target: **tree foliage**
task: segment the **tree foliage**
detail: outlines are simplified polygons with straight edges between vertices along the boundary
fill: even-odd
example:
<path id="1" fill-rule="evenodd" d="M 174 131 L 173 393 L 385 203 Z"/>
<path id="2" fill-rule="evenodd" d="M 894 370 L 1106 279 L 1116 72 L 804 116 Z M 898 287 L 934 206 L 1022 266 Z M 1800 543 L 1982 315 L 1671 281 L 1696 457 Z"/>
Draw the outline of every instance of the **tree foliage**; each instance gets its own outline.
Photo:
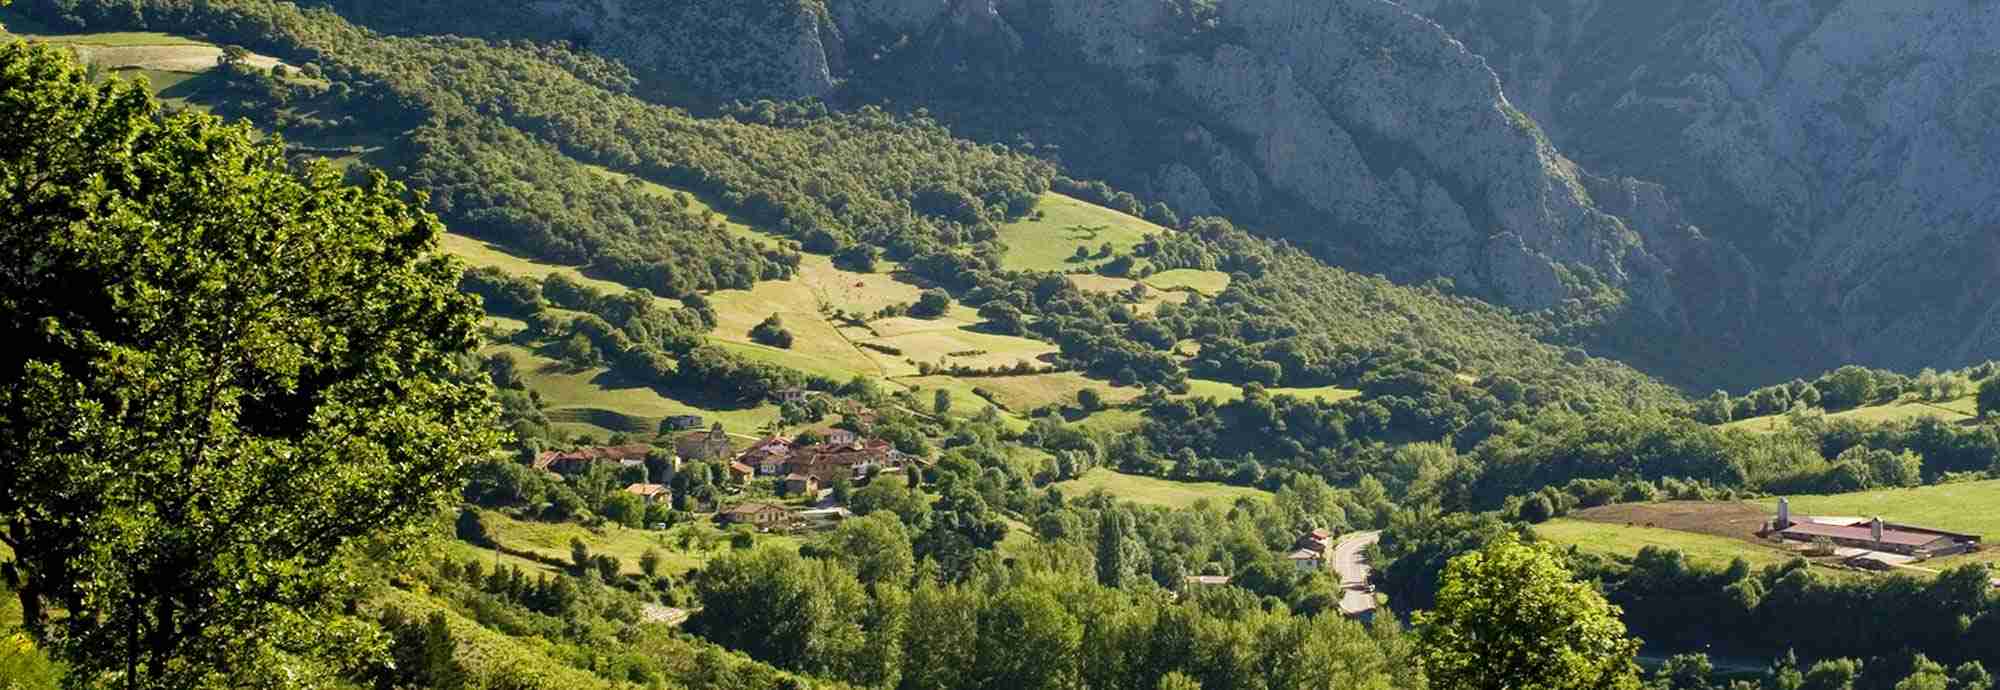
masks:
<path id="1" fill-rule="evenodd" d="M 478 307 L 456 290 L 460 269 L 435 253 L 439 223 L 404 201 L 405 190 L 377 178 L 368 189 L 349 188 L 324 164 L 294 173 L 276 143 L 257 144 L 247 131 L 195 113 L 164 116 L 143 89 L 119 82 L 95 87 L 62 52 L 15 43 L 0 52 L 0 226 L 0 315 L 11 341 L 0 361 L 0 540 L 13 550 L 27 627 L 86 679 L 121 670 L 135 686 L 180 687 L 212 676 L 249 677 L 281 650 L 306 648 L 322 636 L 321 626 L 303 624 L 321 607 L 364 538 L 424 521 L 456 493 L 468 460 L 493 448 L 493 411 L 478 374 L 456 356 L 474 345 Z"/>
<path id="2" fill-rule="evenodd" d="M 1599 690 L 1611 688 L 1637 688 L 1637 640 L 1627 638 L 1617 610 L 1589 584 L 1576 581 L 1551 550 L 1504 539 L 1484 549 L 1454 558 L 1444 571 L 1435 610 L 1415 614 L 1419 638 L 1418 660 L 1434 688 L 1441 690 Z"/>

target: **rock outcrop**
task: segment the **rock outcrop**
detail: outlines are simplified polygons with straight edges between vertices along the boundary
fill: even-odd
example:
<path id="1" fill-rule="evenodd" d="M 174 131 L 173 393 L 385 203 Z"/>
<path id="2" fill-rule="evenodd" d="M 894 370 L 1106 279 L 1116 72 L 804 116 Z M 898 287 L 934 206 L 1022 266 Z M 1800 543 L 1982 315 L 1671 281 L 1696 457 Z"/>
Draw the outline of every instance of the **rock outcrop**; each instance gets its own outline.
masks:
<path id="1" fill-rule="evenodd" d="M 577 38 L 594 51 L 619 60 L 639 72 L 707 98 L 799 98 L 824 96 L 834 88 L 844 50 L 837 24 L 820 0 L 685 0 L 673 2 L 647 2 L 639 0 L 544 0 L 531 6 L 549 19 L 570 24 Z M 883 0 L 879 9 L 888 10 L 898 3 Z"/>
<path id="2" fill-rule="evenodd" d="M 1187 214 L 1226 213 L 1295 239 L 1324 240 L 1362 268 L 1410 281 L 1445 275 L 1466 291 L 1523 308 L 1562 307 L 1609 286 L 1622 291 L 1647 327 L 1729 350 L 1785 337 L 1789 375 L 1848 361 L 1907 368 L 2000 356 L 2000 58 L 2000 3 L 1963 0 L 1219 0 L 1212 5 L 1178 0 L 762 0 L 639 3 L 628 0 L 553 0 L 541 6 L 585 32 L 596 48 L 715 98 L 828 96 L 843 78 L 842 60 L 875 60 L 889 47 L 967 74 L 1005 74 L 1008 55 L 1061 53 L 1157 109 L 1173 150 L 1119 176 L 1120 183 Z M 1034 80 L 1014 73 L 1014 89 Z"/>
<path id="3" fill-rule="evenodd" d="M 1437 19 L 1495 65 L 1508 87 L 1563 148 L 1596 171 L 1656 180 L 1683 200 L 1690 221 L 1746 250 L 1799 326 L 1816 334 L 1827 359 L 1905 368 L 1961 363 L 1998 356 L 2000 297 L 2000 121 L 2000 4 L 1965 0 L 1586 0 L 1562 3 L 1526 3 L 1507 0 L 1408 0 L 1411 7 Z"/>
<path id="4" fill-rule="evenodd" d="M 1158 98 L 1185 102 L 1243 140 L 1258 176 L 1276 190 L 1303 202 L 1332 220 L 1327 232 L 1353 233 L 1348 242 L 1368 246 L 1393 274 L 1408 278 L 1447 275 L 1463 288 L 1527 308 L 1555 307 L 1574 292 L 1580 267 L 1630 294 L 1637 305 L 1662 318 L 1679 318 L 1668 270 L 1624 221 L 1595 207 L 1575 168 L 1509 100 L 1485 62 L 1428 19 L 1387 0 L 1339 0 L 1305 3 L 1286 0 L 1235 0 L 1221 4 L 1216 34 L 1192 39 L 1175 30 L 1168 4 L 1155 0 L 1052 3 L 1053 29 L 1078 43 L 1078 55 L 1128 76 L 1129 86 Z M 1211 186 L 1229 184 L 1229 169 L 1186 167 Z M 1183 196 L 1199 198 L 1179 171 L 1168 171 Z"/>

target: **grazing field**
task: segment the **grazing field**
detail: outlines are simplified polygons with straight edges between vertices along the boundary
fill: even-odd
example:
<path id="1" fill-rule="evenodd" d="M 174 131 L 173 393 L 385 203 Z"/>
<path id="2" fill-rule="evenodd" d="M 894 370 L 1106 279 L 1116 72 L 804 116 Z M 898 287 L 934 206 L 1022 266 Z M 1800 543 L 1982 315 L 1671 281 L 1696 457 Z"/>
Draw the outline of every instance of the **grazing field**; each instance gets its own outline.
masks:
<path id="1" fill-rule="evenodd" d="M 481 510 L 484 521 L 496 542 L 507 550 L 531 553 L 566 564 L 571 559 L 570 540 L 581 539 L 593 554 L 609 555 L 619 559 L 623 573 L 640 574 L 639 561 L 647 550 L 656 550 L 661 556 L 660 573 L 679 577 L 730 549 L 725 534 L 705 523 L 684 523 L 663 531 L 632 529 L 611 525 L 592 530 L 574 522 L 548 523 L 514 519 L 498 512 Z M 774 544 L 796 549 L 800 540 L 786 535 L 758 534 L 758 544 Z M 478 549 L 488 555 L 494 552 Z M 529 563 L 537 561 L 519 559 Z"/>
<path id="2" fill-rule="evenodd" d="M 493 267 L 511 275 L 527 277 L 539 280 L 551 275 L 561 275 L 579 283 L 610 294 L 619 294 L 630 291 L 630 287 L 614 281 L 586 276 L 579 267 L 560 265 L 523 257 L 491 242 L 455 233 L 447 232 L 440 236 L 440 246 L 443 251 L 459 258 L 474 268 Z M 677 299 L 655 298 L 662 306 L 679 307 Z"/>
<path id="3" fill-rule="evenodd" d="M 1283 395 L 1329 402 L 1336 402 L 1360 396 L 1360 391 L 1333 386 L 1316 387 L 1269 387 L 1265 389 L 1267 396 L 1274 398 Z M 1239 400 L 1244 396 L 1242 387 L 1231 383 L 1202 379 L 1189 379 L 1189 392 L 1175 397 L 1184 398 L 1212 398 L 1224 403 Z"/>
<path id="4" fill-rule="evenodd" d="M 1087 385 L 1096 385 L 1111 403 L 1136 398 L 1137 389 L 1120 390 L 1075 374 L 1041 374 L 1013 377 L 918 376 L 917 362 L 985 369 L 1027 363 L 1038 368 L 1058 348 L 1042 341 L 981 331 L 976 310 L 954 303 L 942 317 L 930 320 L 907 317 L 869 318 L 887 307 L 916 302 L 924 286 L 896 273 L 887 261 L 883 272 L 859 273 L 835 266 L 830 257 L 803 253 L 798 274 L 786 281 L 764 281 L 747 290 L 721 290 L 707 296 L 718 317 L 711 341 L 740 356 L 839 381 L 865 375 L 897 387 L 914 386 L 946 390 L 952 395 L 954 416 L 971 416 L 993 404 L 971 392 L 975 386 L 992 390 L 1003 412 L 1018 412 L 1069 396 Z M 552 419 L 566 428 L 605 432 L 684 412 L 720 417 L 729 428 L 754 428 L 777 418 L 776 407 L 717 414 L 680 404 L 652 392 L 611 387 L 602 370 L 566 374 L 559 366 L 537 373 L 534 383 L 552 405 Z M 605 291 L 620 292 L 627 288 L 615 282 L 587 277 L 580 268 L 535 261 L 475 238 L 447 234 L 443 248 L 474 266 L 492 266 L 512 274 L 536 277 L 559 274 Z M 795 338 L 791 349 L 775 348 L 752 342 L 748 331 L 775 313 Z M 1136 412 L 1116 410 L 1099 413 L 1085 422 L 1098 429 L 1131 430 L 1142 421 Z M 695 208 L 710 210 L 698 196 L 594 166 L 595 174 L 622 181 L 633 181 L 658 195 L 685 195 Z M 724 216 L 731 231 L 760 242 L 777 243 L 784 240 Z M 1187 293 L 1155 291 L 1147 303 L 1185 299 Z M 1005 413 L 1009 427 L 1025 427 L 1026 421 Z M 1124 288 L 1137 284 L 1126 279 L 1103 279 Z M 1218 388 L 1235 392 L 1235 387 L 1215 383 Z M 679 302 L 662 298 L 664 304 L 677 306 Z"/>
<path id="5" fill-rule="evenodd" d="M 1142 504 L 1161 506 L 1176 509 L 1191 507 L 1198 501 L 1206 498 L 1218 507 L 1226 507 L 1239 498 L 1270 498 L 1270 493 L 1258 489 L 1215 483 L 1180 482 L 1157 478 L 1125 474 L 1097 467 L 1080 478 L 1054 484 L 1070 497 L 1079 497 L 1099 488 L 1120 499 Z"/>
<path id="6" fill-rule="evenodd" d="M 1741 556 L 1755 566 L 1781 564 L 1795 557 L 1788 552 L 1775 548 L 1721 536 L 1638 525 L 1630 525 L 1564 518 L 1537 525 L 1534 529 L 1538 536 L 1560 545 L 1577 547 L 1581 550 L 1614 556 L 1631 556 L 1648 546 L 1679 550 L 1691 559 L 1724 564 Z"/>
<path id="7" fill-rule="evenodd" d="M 1050 191 L 1043 195 L 1037 207 L 1041 218 L 1030 218 L 1003 225 L 1000 230 L 1000 238 L 1008 248 L 1003 260 L 1004 267 L 1012 270 L 1065 271 L 1080 267 L 1093 267 L 1106 262 L 1109 258 L 1096 258 L 1100 247 L 1108 241 L 1117 254 L 1129 254 L 1146 234 L 1168 232 L 1164 228 L 1139 218 Z M 1081 246 L 1093 257 L 1085 261 L 1073 261 L 1074 253 Z"/>
<path id="8" fill-rule="evenodd" d="M 1969 396 L 1945 402 L 1927 402 L 1907 398 L 1895 402 L 1846 410 L 1824 415 L 1828 420 L 1841 419 L 1866 423 L 1890 423 L 1932 417 L 1948 422 L 1964 425 L 1976 424 L 1976 400 Z M 1779 414 L 1738 420 L 1722 425 L 1722 428 L 1761 432 L 1781 431 L 1792 427 L 1789 415 Z"/>
<path id="9" fill-rule="evenodd" d="M 1723 555 L 1719 550 L 1731 546 L 1754 563 L 1775 553 L 1781 560 L 1791 556 L 1754 536 L 1775 513 L 1777 497 L 1737 502 L 1674 502 L 1612 505 L 1580 511 L 1551 531 L 1537 529 L 1559 543 L 1572 543 L 1597 550 L 1635 553 L 1640 546 L 1680 544 L 1691 555 Z M 1901 489 L 1890 489 L 1834 495 L 1788 496 L 1794 516 L 1883 517 L 1885 521 L 2000 538 L 2000 479 Z M 1978 553 L 1935 559 L 1923 565 L 1935 569 L 1962 563 L 2000 560 L 2000 550 L 1990 549 Z"/>
<path id="10" fill-rule="evenodd" d="M 1015 376 L 985 377 L 965 379 L 970 385 L 987 391 L 1005 409 L 1015 412 L 1025 412 L 1051 404 L 1075 402 L 1077 393 L 1086 388 L 1095 388 L 1107 403 L 1120 403 L 1138 397 L 1140 390 L 1133 387 L 1114 387 L 1105 382 L 1093 380 L 1074 372 L 1051 373 Z M 924 377 L 910 380 L 932 386 L 939 377 Z"/>
<path id="11" fill-rule="evenodd" d="M 1793 514 L 1866 517 L 1881 516 L 1885 521 L 1982 535 L 1991 540 L 2000 539 L 2000 479 L 1900 489 L 1888 489 L 1837 495 L 1788 497 Z M 1758 500 L 1756 504 L 1766 511 L 1775 512 L 1776 498 Z"/>
<path id="12" fill-rule="evenodd" d="M 1218 271 L 1208 271 L 1193 269 L 1173 269 L 1153 274 L 1142 281 L 1154 289 L 1163 290 L 1190 289 L 1208 296 L 1220 294 L 1231 284 L 1231 278 L 1229 274 Z"/>
<path id="13" fill-rule="evenodd" d="M 1266 389 L 1267 394 L 1273 397 L 1288 395 L 1301 398 L 1316 399 L 1326 402 L 1336 402 L 1361 396 L 1361 391 L 1333 386 L 1322 387 L 1298 388 L 1275 387 Z"/>
<path id="14" fill-rule="evenodd" d="M 768 404 L 741 410 L 715 410 L 698 408 L 664 396 L 651 387 L 622 383 L 601 368 L 573 372 L 567 365 L 518 346 L 502 345 L 487 348 L 486 353 L 507 352 L 515 357 L 526 385 L 540 395 L 553 422 L 562 422 L 566 429 L 594 430 L 607 434 L 612 431 L 651 432 L 663 417 L 681 414 L 699 414 L 711 421 L 722 421 L 727 429 L 739 430 L 757 429 L 780 418 L 777 406 Z M 598 422 L 619 417 L 628 419 L 640 429 L 620 429 Z"/>
<path id="15" fill-rule="evenodd" d="M 1138 280 L 1089 274 L 1071 274 L 1064 277 L 1081 291 L 1102 294 L 1113 294 L 1122 293 L 1142 283 Z M 1185 304 L 1188 300 L 1191 293 L 1180 291 L 1171 291 L 1150 289 L 1139 302 L 1129 304 L 1134 312 L 1144 315 L 1149 315 L 1157 311 L 1161 304 Z"/>
<path id="16" fill-rule="evenodd" d="M 872 339 L 868 342 L 901 350 L 904 358 L 914 361 L 926 361 L 947 366 L 964 366 L 980 369 L 995 367 L 1010 367 L 1024 361 L 1037 368 L 1047 368 L 1040 358 L 1058 351 L 1054 344 L 1025 338 L 986 333 L 962 328 L 909 333 L 898 336 Z"/>
<path id="17" fill-rule="evenodd" d="M 1076 424 L 1087 429 L 1110 433 L 1129 433 L 1139 431 L 1146 419 L 1141 411 L 1127 408 L 1113 408 L 1095 412 Z"/>

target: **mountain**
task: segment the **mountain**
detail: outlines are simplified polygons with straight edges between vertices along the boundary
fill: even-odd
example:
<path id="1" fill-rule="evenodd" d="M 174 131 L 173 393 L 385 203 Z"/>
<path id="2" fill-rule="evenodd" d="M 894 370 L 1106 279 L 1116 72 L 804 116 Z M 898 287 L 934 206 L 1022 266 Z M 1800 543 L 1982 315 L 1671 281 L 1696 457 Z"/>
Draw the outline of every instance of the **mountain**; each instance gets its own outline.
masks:
<path id="1" fill-rule="evenodd" d="M 1690 222 L 1746 251 L 1774 300 L 1815 336 L 1826 357 L 1904 368 L 1989 357 L 2000 345 L 2000 307 L 1993 288 L 2000 259 L 2000 179 L 2000 78 L 1994 72 L 2000 9 L 1991 3 L 1944 0 L 1901 2 L 1840 1 L 1598 0 L 1566 3 L 1414 0 L 1409 5 L 1438 21 L 1491 63 L 1516 103 L 1542 124 L 1559 147 L 1594 170 L 1657 181 L 1673 191 Z"/>
<path id="2" fill-rule="evenodd" d="M 1187 215 L 1220 214 L 1303 245 L 1340 264 L 1410 282 L 1446 276 L 1461 293 L 1582 321 L 1604 349 L 1692 382 L 1782 378 L 1848 361 L 1901 368 L 1977 361 L 2000 346 L 2000 307 L 1987 287 L 1995 274 L 1993 106 L 2000 90 L 1983 72 L 1996 21 L 1992 4 L 1943 0 L 1910 3 L 1590 0 L 1585 2 L 1180 0 L 776 0 L 639 9 L 617 2 L 524 4 L 522 10 L 568 20 L 571 37 L 655 74 L 683 100 L 805 97 L 928 108 L 968 137 L 1026 145 Z M 759 49 L 718 54 L 717 36 L 741 36 Z"/>

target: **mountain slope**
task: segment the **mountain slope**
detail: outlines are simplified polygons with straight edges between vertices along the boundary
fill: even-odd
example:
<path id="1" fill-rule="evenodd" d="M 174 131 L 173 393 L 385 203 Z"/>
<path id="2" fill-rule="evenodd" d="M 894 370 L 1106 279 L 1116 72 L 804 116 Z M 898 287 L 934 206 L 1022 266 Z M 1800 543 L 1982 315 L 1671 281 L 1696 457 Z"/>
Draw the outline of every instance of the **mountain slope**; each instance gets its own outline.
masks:
<path id="1" fill-rule="evenodd" d="M 1513 96 L 1567 152 L 1594 168 L 1659 181 L 1681 198 L 1690 221 L 1746 250 L 1785 311 L 1816 338 L 1819 364 L 1842 360 L 1905 368 L 1980 360 L 2000 350 L 2000 303 L 1993 288 L 2000 257 L 2000 77 L 1995 76 L 2000 5 L 1960 0 L 1866 1 L 1596 0 L 1568 3 L 1411 0 L 1410 6 L 1438 20 L 1492 62 Z"/>

